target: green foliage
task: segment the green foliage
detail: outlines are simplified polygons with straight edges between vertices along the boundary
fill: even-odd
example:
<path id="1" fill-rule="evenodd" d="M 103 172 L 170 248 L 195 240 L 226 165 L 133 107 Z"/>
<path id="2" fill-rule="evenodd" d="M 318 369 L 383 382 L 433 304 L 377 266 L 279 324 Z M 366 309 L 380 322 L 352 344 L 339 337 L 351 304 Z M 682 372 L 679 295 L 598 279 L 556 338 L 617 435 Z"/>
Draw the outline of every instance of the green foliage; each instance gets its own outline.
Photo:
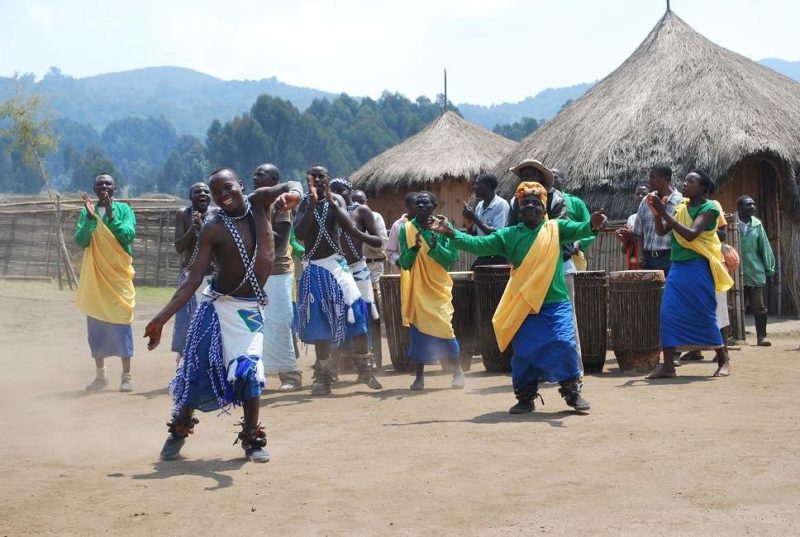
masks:
<path id="1" fill-rule="evenodd" d="M 106 155 L 100 147 L 96 146 L 90 146 L 82 153 L 76 155 L 70 166 L 71 171 L 70 178 L 69 189 L 75 191 L 91 191 L 94 185 L 94 181 L 97 175 L 101 173 L 109 173 L 115 180 L 115 184 L 118 190 L 124 188 L 125 184 L 125 179 L 114 164 Z"/>
<path id="2" fill-rule="evenodd" d="M 159 192 L 171 194 L 188 198 L 188 192 L 191 185 L 199 181 L 206 181 L 211 170 L 206 155 L 206 149 L 200 140 L 190 135 L 185 135 L 179 138 L 158 176 L 157 188 Z"/>
<path id="3" fill-rule="evenodd" d="M 26 81 L 18 80 L 13 95 L 0 105 L 0 146 L 4 157 L 0 162 L 0 190 L 21 193 L 38 193 L 48 181 L 44 164 L 45 157 L 57 147 L 57 141 L 45 112 L 46 105 L 40 95 L 26 91 Z"/>
<path id="4" fill-rule="evenodd" d="M 535 118 L 525 117 L 515 123 L 507 124 L 497 125 L 491 130 L 500 135 L 513 140 L 520 141 L 527 136 L 531 134 L 544 124 L 544 120 L 537 121 Z"/>
<path id="5" fill-rule="evenodd" d="M 272 162 L 280 168 L 284 176 L 295 178 L 302 177 L 306 168 L 313 164 L 325 164 L 333 175 L 348 175 L 368 160 L 419 131 L 441 114 L 443 106 L 441 99 L 436 103 L 421 97 L 414 102 L 399 94 L 384 93 L 378 101 L 368 98 L 357 100 L 343 93 L 332 101 L 324 99 L 314 101 L 305 112 L 301 113 L 288 101 L 265 95 L 260 96 L 249 112 L 223 124 L 215 119 L 208 131 L 206 141 L 208 159 L 212 168 L 223 166 L 233 167 L 245 178 L 259 163 Z M 449 108 L 457 110 L 450 102 Z"/>
<path id="6" fill-rule="evenodd" d="M 162 117 L 129 117 L 111 122 L 103 131 L 101 138 L 101 144 L 104 151 L 113 162 L 117 163 L 120 171 L 124 174 L 134 192 L 154 191 L 159 170 L 163 165 L 175 145 L 177 138 L 176 130 L 167 119 Z"/>

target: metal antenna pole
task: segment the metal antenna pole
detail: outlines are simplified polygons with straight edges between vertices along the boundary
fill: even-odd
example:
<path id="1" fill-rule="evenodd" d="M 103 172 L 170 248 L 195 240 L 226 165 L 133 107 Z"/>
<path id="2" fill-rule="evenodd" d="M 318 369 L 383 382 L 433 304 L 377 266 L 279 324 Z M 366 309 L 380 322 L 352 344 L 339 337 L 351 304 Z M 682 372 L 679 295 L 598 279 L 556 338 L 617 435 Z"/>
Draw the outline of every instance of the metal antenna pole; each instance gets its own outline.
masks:
<path id="1" fill-rule="evenodd" d="M 447 93 L 447 76 L 446 67 L 444 70 L 444 103 L 443 112 L 447 112 L 447 100 L 448 102 Z"/>

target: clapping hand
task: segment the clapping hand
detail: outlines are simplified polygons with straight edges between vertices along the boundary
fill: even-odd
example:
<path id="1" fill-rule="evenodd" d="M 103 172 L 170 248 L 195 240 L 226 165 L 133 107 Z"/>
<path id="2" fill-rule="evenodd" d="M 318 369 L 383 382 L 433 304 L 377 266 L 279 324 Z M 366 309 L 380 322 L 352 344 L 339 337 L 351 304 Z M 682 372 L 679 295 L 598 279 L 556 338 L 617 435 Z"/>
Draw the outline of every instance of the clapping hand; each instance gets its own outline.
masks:
<path id="1" fill-rule="evenodd" d="M 645 199 L 649 207 L 655 216 L 664 216 L 666 213 L 666 198 L 662 199 L 658 197 L 658 195 L 654 193 L 649 193 Z"/>
<path id="2" fill-rule="evenodd" d="M 603 213 L 604 209 L 602 208 L 593 212 L 591 216 L 591 226 L 593 230 L 597 231 L 603 228 L 608 220 L 607 216 Z"/>
<path id="3" fill-rule="evenodd" d="M 192 227 L 195 232 L 199 232 L 203 225 L 203 221 L 201 213 L 197 211 L 193 211 L 192 216 Z"/>
<path id="4" fill-rule="evenodd" d="M 420 249 L 422 240 L 421 235 L 418 231 L 415 237 L 415 241 L 413 246 L 411 249 L 416 252 Z"/>
<path id="5" fill-rule="evenodd" d="M 83 192 L 81 198 L 88 215 L 90 219 L 95 218 L 95 211 L 94 206 L 91 200 L 86 192 Z"/>
<path id="6" fill-rule="evenodd" d="M 307 176 L 307 181 L 309 200 L 312 207 L 315 206 L 318 200 L 318 194 L 317 189 L 315 185 L 315 177 L 309 173 Z"/>

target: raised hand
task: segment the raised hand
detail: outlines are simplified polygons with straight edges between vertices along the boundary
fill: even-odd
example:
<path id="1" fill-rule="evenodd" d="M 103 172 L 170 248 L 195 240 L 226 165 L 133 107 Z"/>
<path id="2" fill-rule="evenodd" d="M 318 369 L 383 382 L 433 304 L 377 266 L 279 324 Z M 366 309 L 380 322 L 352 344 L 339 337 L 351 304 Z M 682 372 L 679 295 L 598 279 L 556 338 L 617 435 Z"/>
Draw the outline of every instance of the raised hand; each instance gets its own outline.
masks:
<path id="1" fill-rule="evenodd" d="M 147 346 L 148 350 L 152 351 L 154 349 L 159 345 L 161 337 L 163 326 L 164 323 L 156 319 L 152 319 L 145 328 L 144 337 L 149 339 Z"/>
<path id="2" fill-rule="evenodd" d="M 324 195 L 327 202 L 331 204 L 335 204 L 332 191 L 330 190 L 327 177 L 324 177 L 320 180 L 322 185 Z"/>
<path id="3" fill-rule="evenodd" d="M 295 191 L 290 191 L 282 194 L 278 197 L 275 203 L 276 210 L 283 212 L 291 210 L 296 206 L 297 206 L 302 199 L 302 195 Z"/>
<path id="4" fill-rule="evenodd" d="M 666 206 L 665 201 L 658 197 L 658 195 L 653 193 L 649 193 L 645 198 L 649 208 L 650 208 L 654 215 L 659 216 L 663 216 L 666 212 Z"/>
<path id="5" fill-rule="evenodd" d="M 422 240 L 421 235 L 418 231 L 415 237 L 415 241 L 412 250 L 417 251 L 420 249 Z"/>
<path id="6" fill-rule="evenodd" d="M 83 192 L 81 198 L 85 208 L 86 208 L 89 218 L 95 218 L 95 211 L 94 206 L 91 200 L 86 192 Z"/>
<path id="7" fill-rule="evenodd" d="M 202 226 L 203 222 L 201 213 L 195 210 L 192 215 L 192 227 L 195 232 L 199 232 Z"/>
<path id="8" fill-rule="evenodd" d="M 463 204 L 462 216 L 467 219 L 471 220 L 474 222 L 476 218 L 474 211 L 470 208 L 466 201 L 464 201 Z"/>
<path id="9" fill-rule="evenodd" d="M 316 205 L 318 201 L 318 194 L 317 189 L 315 185 L 315 177 L 309 174 L 307 177 L 307 184 L 309 195 L 309 200 L 312 206 Z"/>
<path id="10" fill-rule="evenodd" d="M 604 209 L 602 208 L 593 212 L 591 216 L 591 226 L 593 230 L 599 230 L 603 228 L 608 220 L 607 216 L 603 213 Z"/>

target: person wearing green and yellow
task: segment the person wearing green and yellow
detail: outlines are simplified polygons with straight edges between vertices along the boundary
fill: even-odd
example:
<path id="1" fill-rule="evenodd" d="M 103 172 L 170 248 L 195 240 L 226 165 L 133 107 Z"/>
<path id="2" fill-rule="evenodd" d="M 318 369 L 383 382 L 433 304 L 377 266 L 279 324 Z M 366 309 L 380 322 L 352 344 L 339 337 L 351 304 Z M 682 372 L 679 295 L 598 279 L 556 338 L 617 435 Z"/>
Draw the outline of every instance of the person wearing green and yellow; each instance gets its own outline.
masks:
<path id="1" fill-rule="evenodd" d="M 547 189 L 539 182 L 522 182 L 516 192 L 521 220 L 518 224 L 498 230 L 487 236 L 471 236 L 451 228 L 446 221 L 439 222 L 433 230 L 451 239 L 449 246 L 478 255 L 501 255 L 509 259 L 513 266 L 510 279 L 492 320 L 499 348 L 504 351 L 511 343 L 513 350 L 512 365 L 512 381 L 517 403 L 509 411 L 512 415 L 533 411 L 540 382 L 558 382 L 566 404 L 582 412 L 590 410 L 590 403 L 581 396 L 582 383 L 572 315 L 572 306 L 564 277 L 562 245 L 589 237 L 604 226 L 607 219 L 601 210 L 592 214 L 588 222 L 576 222 L 560 219 L 549 219 L 546 215 Z"/>
<path id="2" fill-rule="evenodd" d="M 79 308 L 87 317 L 88 342 L 96 367 L 96 377 L 85 389 L 89 391 L 99 390 L 108 385 L 104 363 L 105 357 L 120 356 L 122 363 L 122 374 L 119 391 L 132 392 L 131 373 L 131 358 L 133 354 L 132 322 L 135 303 L 135 291 L 133 283 L 132 246 L 136 231 L 136 218 L 129 205 L 112 200 L 115 190 L 114 180 L 108 173 L 102 173 L 95 178 L 94 192 L 97 196 L 97 202 L 93 203 L 85 191 L 82 196 L 84 207 L 79 216 L 74 239 L 77 244 L 85 249 L 80 275 L 76 301 Z"/>
<path id="3" fill-rule="evenodd" d="M 401 285 L 401 308 L 403 326 L 409 326 L 409 340 L 407 354 L 410 361 L 415 364 L 415 379 L 411 387 L 412 391 L 424 389 L 424 366 L 442 360 L 451 360 L 454 366 L 454 373 L 451 386 L 455 388 L 464 388 L 465 378 L 459 360 L 460 347 L 455 335 L 452 323 L 454 308 L 452 302 L 452 291 L 453 283 L 448 271 L 459 255 L 450 245 L 450 238 L 430 228 L 437 220 L 432 214 L 439 202 L 432 192 L 423 191 L 416 194 L 416 216 L 401 227 L 399 234 L 400 255 L 399 262 L 400 268 L 408 272 L 407 285 Z"/>

